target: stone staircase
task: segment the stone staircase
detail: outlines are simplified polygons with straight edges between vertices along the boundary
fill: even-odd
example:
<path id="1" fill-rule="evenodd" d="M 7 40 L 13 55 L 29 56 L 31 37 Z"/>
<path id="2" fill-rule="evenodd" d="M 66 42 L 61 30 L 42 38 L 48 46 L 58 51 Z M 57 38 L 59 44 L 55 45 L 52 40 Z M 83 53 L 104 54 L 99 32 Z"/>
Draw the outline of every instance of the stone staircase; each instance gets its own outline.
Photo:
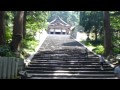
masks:
<path id="1" fill-rule="evenodd" d="M 55 48 L 53 51 L 53 47 L 50 51 L 50 49 L 52 46 L 49 46 L 49 51 L 48 49 L 44 49 L 42 50 L 43 46 L 45 48 L 46 44 L 48 48 L 48 46 L 47 43 L 50 45 L 48 42 L 50 42 L 50 38 L 51 40 L 54 38 L 48 37 L 45 42 L 40 49 L 34 56 L 32 59 L 32 60 L 26 69 L 27 73 L 33 77 L 29 78 L 25 78 L 28 79 L 115 79 L 113 71 L 113 68 L 106 63 L 104 63 L 103 68 L 104 66 L 104 70 L 101 70 L 100 68 L 98 56 L 94 55 L 93 53 L 89 51 L 88 54 L 88 58 L 84 52 L 84 48 L 85 47 L 81 46 L 83 48 L 71 48 L 74 47 L 75 43 L 74 44 L 72 47 L 68 48 L 68 47 L 63 48 L 63 46 L 62 45 L 62 49 L 54 47 Z M 66 41 L 70 41 L 72 40 L 67 40 L 64 38 Z M 56 46 L 60 44 L 60 43 L 56 45 Z M 60 38 L 59 42 L 61 40 Z M 54 43 L 56 44 L 55 41 Z"/>
<path id="2" fill-rule="evenodd" d="M 104 70 L 101 70 L 100 68 L 99 61 L 98 57 L 90 55 L 90 52 L 88 58 L 83 55 L 79 52 L 79 54 L 76 52 L 72 53 L 73 50 L 72 49 L 70 54 L 70 49 L 68 53 L 64 50 L 58 54 L 59 50 L 57 52 L 55 51 L 46 51 L 39 53 L 36 54 L 33 58 L 31 62 L 27 68 L 26 69 L 27 73 L 32 75 L 32 78 L 30 79 L 114 79 L 115 77 L 114 78 L 113 68 L 112 68 L 106 63 L 104 63 Z"/>

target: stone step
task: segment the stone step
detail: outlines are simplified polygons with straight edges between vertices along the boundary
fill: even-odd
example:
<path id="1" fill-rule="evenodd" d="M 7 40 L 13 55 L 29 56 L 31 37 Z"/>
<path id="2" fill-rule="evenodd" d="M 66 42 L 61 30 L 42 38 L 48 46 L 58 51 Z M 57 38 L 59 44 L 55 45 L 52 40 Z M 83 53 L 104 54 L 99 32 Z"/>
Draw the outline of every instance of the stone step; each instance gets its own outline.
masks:
<path id="1" fill-rule="evenodd" d="M 62 58 L 35 58 L 30 61 L 38 60 L 45 61 L 46 60 L 50 61 L 51 60 L 55 60 L 53 61 L 57 60 L 60 61 L 58 60 L 65 61 L 99 61 L 99 59 L 86 59 L 88 58 L 80 59 L 74 59 Z"/>
<path id="2" fill-rule="evenodd" d="M 45 61 L 39 60 L 34 60 L 31 62 L 54 62 L 52 63 L 57 62 L 75 62 L 88 63 L 96 63 L 94 62 L 99 63 L 99 61 L 87 60 L 74 60 L 76 61 L 72 60 L 43 60 Z"/>
<path id="3" fill-rule="evenodd" d="M 117 79 L 114 77 L 97 77 L 99 78 L 93 77 L 85 77 L 79 78 L 81 77 L 77 78 L 79 77 L 31 77 L 33 78 L 28 78 L 29 79 Z M 26 78 L 26 79 L 27 79 L 27 78 Z"/>
<path id="4" fill-rule="evenodd" d="M 58 73 L 72 73 L 70 74 L 74 73 L 73 74 L 77 73 L 84 74 L 114 74 L 114 72 L 112 71 L 66 71 L 60 70 L 62 71 L 58 70 L 54 71 L 50 71 L 36 70 L 25 70 L 29 73 L 47 73 L 45 74 L 49 73 L 47 74 Z"/>
<path id="5" fill-rule="evenodd" d="M 95 63 L 99 65 L 99 62 L 65 62 L 61 61 L 55 62 L 49 62 L 51 61 L 47 62 L 41 62 L 39 61 L 40 62 L 36 61 L 33 62 L 32 60 L 31 64 L 35 63 L 34 64 L 36 63 L 41 64 L 60 64 L 58 65 L 62 64 L 73 65 L 78 65 L 82 64 L 83 65 L 87 64 L 90 65 L 95 64 Z M 106 62 L 105 64 L 107 65 Z"/>
<path id="6" fill-rule="evenodd" d="M 101 65 L 97 65 L 93 64 L 94 65 L 89 64 L 83 65 L 85 64 L 72 64 L 74 65 L 70 64 L 58 64 L 60 63 L 56 64 L 38 64 L 35 63 L 27 65 L 29 66 L 33 66 L 31 65 L 36 66 L 34 65 L 39 66 L 55 66 L 53 67 L 60 66 L 70 66 L 68 67 L 72 66 L 70 67 L 74 66 L 78 67 L 77 66 L 79 67 L 80 66 L 89 66 L 87 67 L 91 66 L 96 67 L 94 66 L 99 66 Z M 111 66 L 107 64 L 103 64 L 103 66 L 106 66 L 104 67 L 109 66 L 111 67 Z"/>
<path id="7" fill-rule="evenodd" d="M 79 58 L 77 57 L 82 58 L 87 58 L 85 56 L 87 55 L 80 55 L 76 56 L 68 55 L 63 56 L 61 55 L 40 55 L 38 56 L 34 55 L 34 57 L 39 58 L 37 57 L 41 58 L 54 57 L 63 57 L 67 58 L 65 57 L 70 58 Z M 93 58 L 97 58 L 98 60 L 98 57 L 92 56 L 89 55 L 88 58 L 92 59 Z"/>
<path id="8" fill-rule="evenodd" d="M 74 71 L 72 70 L 77 71 L 79 70 L 80 71 L 101 71 L 101 69 L 99 68 L 79 68 L 81 67 L 76 68 L 72 68 L 58 67 L 27 67 L 26 70 L 63 70 L 72 71 L 70 70 Z M 113 68 L 104 68 L 103 72 L 104 71 L 111 71 L 112 70 L 113 72 Z"/>
<path id="9" fill-rule="evenodd" d="M 49 37 L 49 34 L 45 41 L 40 48 L 37 53 L 38 54 L 35 54 L 30 63 L 26 69 L 27 73 L 34 76 L 31 77 L 33 78 L 26 78 L 29 79 L 115 79 L 114 74 L 114 69 L 111 67 L 106 63 L 104 63 L 104 70 L 102 70 L 100 69 L 100 65 L 98 56 L 94 55 L 94 53 L 90 52 L 88 52 L 89 56 L 87 59 L 86 55 L 82 49 L 86 48 L 84 46 L 72 39 L 69 38 L 71 37 L 64 35 L 65 36 L 60 35 L 56 35 L 54 36 L 50 35 Z"/>
<path id="10" fill-rule="evenodd" d="M 49 58 L 44 58 L 42 59 L 32 59 L 32 61 L 37 60 L 45 61 L 52 60 L 59 60 L 63 61 L 61 60 L 66 61 L 79 61 L 77 60 L 82 61 L 100 61 L 97 59 L 90 59 L 86 58 L 74 59 L 62 58 L 58 59 L 60 58 L 53 59 Z"/>
<path id="11" fill-rule="evenodd" d="M 80 51 L 74 50 L 66 50 L 68 51 L 64 50 L 52 51 L 41 51 L 39 50 L 35 55 L 48 54 L 80 54 L 86 52 L 84 51 L 78 50 Z M 87 51 L 89 52 L 87 53 L 95 56 L 97 55 L 95 55 L 91 52 Z"/>
<path id="12" fill-rule="evenodd" d="M 55 57 L 33 57 L 33 59 L 94 59 L 98 60 L 98 58 L 92 58 L 94 57 L 90 58 L 91 57 L 85 58 L 85 56 L 81 57 L 65 57 L 57 56 Z"/>
<path id="13" fill-rule="evenodd" d="M 79 64 L 86 65 L 100 65 L 100 63 L 98 62 L 90 63 L 86 63 L 78 62 L 80 63 L 76 62 L 62 62 L 64 63 L 56 62 L 37 62 L 33 61 L 29 63 L 32 64 L 47 64 L 51 65 L 58 64 L 71 65 L 81 65 Z M 109 65 L 106 63 L 102 64 L 105 65 Z"/>
<path id="14" fill-rule="evenodd" d="M 49 56 L 53 57 L 51 56 L 56 56 L 69 57 L 80 57 L 81 56 L 82 57 L 87 55 L 85 54 L 72 54 L 63 53 L 59 54 L 44 54 L 36 55 L 36 54 L 33 56 L 38 57 L 51 57 Z M 89 57 L 93 58 L 97 58 L 99 57 L 92 54 L 90 55 L 88 54 Z"/>
<path id="15" fill-rule="evenodd" d="M 99 61 L 99 59 L 94 59 L 82 58 L 83 59 L 79 58 L 74 58 L 70 59 L 72 58 L 68 58 L 58 57 L 60 58 L 56 57 L 54 58 L 34 58 L 31 60 L 94 60 Z"/>
<path id="16" fill-rule="evenodd" d="M 81 58 L 86 56 L 86 54 L 78 54 L 80 55 L 76 54 L 47 54 L 49 55 L 43 54 L 45 55 L 34 55 L 34 57 L 42 57 L 40 58 L 47 57 L 55 57 L 53 56 L 62 57 L 81 57 Z M 93 55 L 88 55 L 88 57 L 93 58 L 97 58 L 99 57 L 91 56 Z"/>
<path id="17" fill-rule="evenodd" d="M 57 54 L 82 54 L 84 52 L 77 52 L 73 51 L 75 52 L 67 51 L 63 51 L 51 52 L 43 52 L 39 51 L 39 54 L 37 53 L 36 55 L 41 55 L 48 54 L 46 55 Z M 90 54 L 91 54 L 91 53 L 90 52 Z"/>
<path id="18" fill-rule="evenodd" d="M 97 60 L 39 60 L 35 59 L 30 62 L 54 62 L 52 63 L 57 62 L 100 62 Z"/>
<path id="19" fill-rule="evenodd" d="M 28 74 L 33 76 L 31 77 L 76 77 L 80 78 L 85 77 L 83 78 L 88 77 L 86 78 L 94 77 L 98 78 L 98 77 L 100 78 L 105 77 L 103 78 L 107 77 L 105 78 L 111 77 L 115 77 L 114 74 L 75 74 L 65 73 L 67 74 L 63 73 L 59 73 L 47 74 L 43 74 L 33 73 L 28 73 Z"/>
<path id="20" fill-rule="evenodd" d="M 72 67 L 70 68 L 74 67 L 78 68 L 76 67 L 92 67 L 97 68 L 101 66 L 99 65 L 63 65 L 65 64 L 61 65 L 57 64 L 59 65 L 49 65 L 37 64 L 31 64 L 27 66 L 30 67 Z M 110 67 L 109 65 L 104 65 L 103 68 Z"/>
<path id="21" fill-rule="evenodd" d="M 89 63 L 89 65 L 92 65 L 92 63 L 98 63 L 99 65 L 99 61 L 45 61 L 35 60 L 31 62 L 36 62 L 42 64 L 48 64 L 53 63 L 54 65 L 54 63 L 58 64 L 56 63 L 61 64 L 66 64 L 64 63 L 69 64 L 84 64 Z"/>

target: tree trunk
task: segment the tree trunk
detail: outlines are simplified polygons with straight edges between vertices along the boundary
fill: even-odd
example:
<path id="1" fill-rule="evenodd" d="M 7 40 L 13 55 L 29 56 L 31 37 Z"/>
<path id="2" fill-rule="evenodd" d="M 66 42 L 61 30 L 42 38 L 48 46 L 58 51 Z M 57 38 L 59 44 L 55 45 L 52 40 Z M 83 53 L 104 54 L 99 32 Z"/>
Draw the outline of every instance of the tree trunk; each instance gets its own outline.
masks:
<path id="1" fill-rule="evenodd" d="M 15 13 L 14 20 L 13 33 L 13 35 L 12 40 L 10 45 L 11 49 L 13 52 L 17 52 L 19 48 L 23 35 L 23 23 L 24 11 L 18 11 Z"/>
<path id="2" fill-rule="evenodd" d="M 6 40 L 5 39 L 5 31 L 4 18 L 5 11 L 0 11 L 0 45 L 5 45 L 6 41 L 5 43 Z"/>
<path id="3" fill-rule="evenodd" d="M 83 15 L 81 14 L 84 13 L 80 11 L 79 16 L 79 25 L 83 26 L 82 25 L 82 19 Z"/>
<path id="4" fill-rule="evenodd" d="M 97 29 L 95 27 L 95 41 L 97 41 Z"/>
<path id="5" fill-rule="evenodd" d="M 95 41 L 97 41 L 97 32 L 95 32 Z"/>
<path id="6" fill-rule="evenodd" d="M 23 22 L 23 38 L 25 38 L 26 32 L 26 21 L 27 11 L 24 11 L 24 15 Z"/>
<path id="7" fill-rule="evenodd" d="M 79 18 L 79 25 L 83 26 L 83 22 L 84 20 L 83 19 L 85 15 L 85 11 L 80 11 Z"/>
<path id="8" fill-rule="evenodd" d="M 104 51 L 105 56 L 108 56 L 111 51 L 111 44 L 112 46 L 111 42 L 112 44 L 111 39 L 111 35 L 110 22 L 110 18 L 109 11 L 104 11 L 104 41 L 105 53 Z"/>
<path id="9" fill-rule="evenodd" d="M 91 32 L 87 33 L 87 40 L 90 40 L 89 35 L 90 37 L 90 33 Z"/>

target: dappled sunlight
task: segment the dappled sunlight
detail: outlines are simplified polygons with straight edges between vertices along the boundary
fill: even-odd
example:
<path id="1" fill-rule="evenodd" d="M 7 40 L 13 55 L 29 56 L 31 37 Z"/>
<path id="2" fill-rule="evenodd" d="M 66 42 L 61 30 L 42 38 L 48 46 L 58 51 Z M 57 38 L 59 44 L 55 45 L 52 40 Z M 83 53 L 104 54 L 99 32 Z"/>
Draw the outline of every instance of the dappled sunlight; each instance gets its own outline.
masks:
<path id="1" fill-rule="evenodd" d="M 60 74 L 60 72 L 67 73 L 65 72 L 69 73 L 70 71 L 61 70 L 52 71 L 55 73 L 59 72 Z"/>
<path id="2" fill-rule="evenodd" d="M 62 75 L 67 76 L 71 76 L 75 74 L 63 73 L 55 73 L 52 75 L 57 76 L 64 76 Z"/>
<path id="3" fill-rule="evenodd" d="M 86 40 L 87 39 L 87 35 L 88 34 L 84 33 L 77 32 L 76 40 L 79 41 Z"/>
<path id="4" fill-rule="evenodd" d="M 70 74 L 70 71 L 67 71 L 63 70 L 65 71 L 61 70 L 58 70 L 54 71 L 53 75 L 56 76 L 72 76 L 74 74 Z M 55 76 L 55 78 L 56 78 L 56 77 Z"/>
<path id="5" fill-rule="evenodd" d="M 76 64 L 74 63 L 69 63 L 72 64 Z"/>

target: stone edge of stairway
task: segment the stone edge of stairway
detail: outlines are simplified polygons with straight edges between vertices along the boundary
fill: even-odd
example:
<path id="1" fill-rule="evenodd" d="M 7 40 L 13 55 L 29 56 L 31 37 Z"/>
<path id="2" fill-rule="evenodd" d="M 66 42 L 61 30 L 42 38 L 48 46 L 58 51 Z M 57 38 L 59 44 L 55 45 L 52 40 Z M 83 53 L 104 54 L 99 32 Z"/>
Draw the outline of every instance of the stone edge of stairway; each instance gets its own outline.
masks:
<path id="1" fill-rule="evenodd" d="M 28 66 L 28 65 L 31 61 L 31 60 L 37 52 L 47 37 L 48 35 L 46 31 L 44 29 L 42 33 L 44 33 L 46 34 L 42 36 L 45 36 L 39 41 L 41 41 L 37 47 L 35 48 L 35 52 L 28 57 L 28 58 L 24 60 L 25 65 Z M 42 35 L 42 34 L 41 33 L 41 35 Z"/>
<path id="2" fill-rule="evenodd" d="M 89 49 L 87 50 L 91 52 L 95 55 L 98 55 L 96 53 L 91 50 L 86 46 L 78 40 L 74 38 L 71 36 L 70 37 L 82 45 L 86 48 Z M 116 66 L 112 64 L 106 59 L 105 58 L 105 62 L 113 68 Z"/>

